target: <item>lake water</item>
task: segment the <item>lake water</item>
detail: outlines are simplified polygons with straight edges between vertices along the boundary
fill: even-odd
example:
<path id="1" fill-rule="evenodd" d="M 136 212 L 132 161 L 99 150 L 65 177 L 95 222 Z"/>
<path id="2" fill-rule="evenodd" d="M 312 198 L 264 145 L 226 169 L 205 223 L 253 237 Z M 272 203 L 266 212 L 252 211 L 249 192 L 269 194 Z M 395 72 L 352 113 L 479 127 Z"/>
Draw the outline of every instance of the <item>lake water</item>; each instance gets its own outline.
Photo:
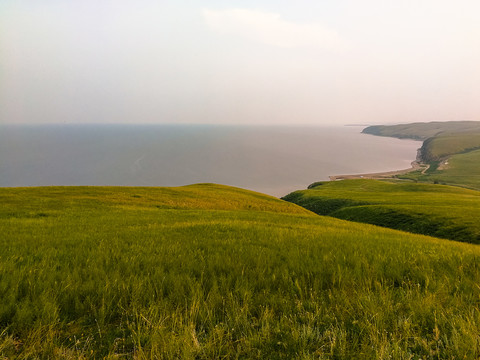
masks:
<path id="1" fill-rule="evenodd" d="M 280 197 L 294 190 L 306 188 L 310 183 L 321 180 L 327 180 L 330 175 L 376 172 L 408 168 L 415 157 L 421 142 L 361 134 L 362 127 L 352 126 L 330 127 L 278 127 L 183 125 L 45 125 L 41 126 L 0 126 L 0 186 L 87 185 L 176 186 L 204 182 L 211 182 L 241 187 Z"/>

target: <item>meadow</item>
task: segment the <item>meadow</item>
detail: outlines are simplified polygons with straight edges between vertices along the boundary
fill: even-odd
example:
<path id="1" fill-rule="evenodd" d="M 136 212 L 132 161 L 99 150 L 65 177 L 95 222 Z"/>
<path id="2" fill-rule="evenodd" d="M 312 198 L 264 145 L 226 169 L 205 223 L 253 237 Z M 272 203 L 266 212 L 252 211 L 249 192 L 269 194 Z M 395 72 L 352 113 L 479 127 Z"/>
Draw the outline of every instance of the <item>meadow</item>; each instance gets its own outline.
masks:
<path id="1" fill-rule="evenodd" d="M 360 179 L 356 180 L 345 180 L 333 182 L 320 182 L 312 185 L 310 189 L 297 191 L 287 195 L 282 199 L 293 202 L 321 215 L 327 215 L 347 220 L 362 222 L 417 233 L 466 242 L 480 243 L 480 224 L 478 220 L 480 216 L 480 192 L 451 186 L 395 181 L 386 181 Z"/>
<path id="2" fill-rule="evenodd" d="M 480 357 L 480 249 L 474 245 L 438 239 L 316 215 L 296 205 L 265 195 L 219 185 L 203 184 L 178 188 L 63 187 L 0 189 L 0 295 L 0 357 L 26 359 L 179 359 L 353 359 L 474 359 Z"/>

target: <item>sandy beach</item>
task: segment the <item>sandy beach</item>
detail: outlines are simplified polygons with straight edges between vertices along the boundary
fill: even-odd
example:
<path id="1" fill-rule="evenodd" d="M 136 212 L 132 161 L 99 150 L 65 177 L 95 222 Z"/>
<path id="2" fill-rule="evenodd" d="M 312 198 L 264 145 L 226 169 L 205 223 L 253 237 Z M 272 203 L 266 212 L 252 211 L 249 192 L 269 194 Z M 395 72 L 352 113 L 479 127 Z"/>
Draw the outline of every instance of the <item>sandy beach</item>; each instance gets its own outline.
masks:
<path id="1" fill-rule="evenodd" d="M 382 179 L 391 178 L 397 175 L 402 175 L 414 171 L 422 169 L 424 172 L 429 166 L 422 164 L 417 161 L 413 161 L 410 168 L 401 170 L 397 170 L 384 172 L 374 173 L 357 174 L 345 175 L 338 175 L 328 176 L 331 181 L 351 179 Z"/>

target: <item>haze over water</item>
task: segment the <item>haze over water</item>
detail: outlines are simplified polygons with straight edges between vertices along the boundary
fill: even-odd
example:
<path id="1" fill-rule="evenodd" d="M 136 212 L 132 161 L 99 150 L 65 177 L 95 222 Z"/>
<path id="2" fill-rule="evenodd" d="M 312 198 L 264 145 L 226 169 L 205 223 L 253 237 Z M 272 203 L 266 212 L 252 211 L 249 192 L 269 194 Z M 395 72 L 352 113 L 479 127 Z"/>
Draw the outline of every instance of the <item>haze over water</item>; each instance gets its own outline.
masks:
<path id="1" fill-rule="evenodd" d="M 141 186 L 177 186 L 195 183 L 210 182 L 241 187 L 281 197 L 294 190 L 301 189 L 316 181 L 327 180 L 329 175 L 374 172 L 408 168 L 416 156 L 416 152 L 422 143 L 416 141 L 379 137 L 361 134 L 362 127 L 290 127 L 152 125 L 137 126 L 129 125 L 50 125 L 46 126 L 0 126 L 0 186 L 90 185 Z"/>

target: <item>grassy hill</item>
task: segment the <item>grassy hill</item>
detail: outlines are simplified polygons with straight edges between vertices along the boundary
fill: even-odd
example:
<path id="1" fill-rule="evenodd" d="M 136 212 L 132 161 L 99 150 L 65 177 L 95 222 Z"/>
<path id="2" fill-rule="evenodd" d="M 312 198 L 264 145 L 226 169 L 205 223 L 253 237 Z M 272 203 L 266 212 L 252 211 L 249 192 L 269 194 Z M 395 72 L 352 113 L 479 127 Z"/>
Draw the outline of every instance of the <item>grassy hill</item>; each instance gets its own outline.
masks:
<path id="1" fill-rule="evenodd" d="M 365 128 L 362 132 L 375 135 L 424 140 L 420 153 L 420 160 L 429 166 L 428 171 L 416 171 L 406 174 L 397 175 L 398 178 L 424 182 L 455 185 L 480 190 L 480 147 L 480 122 L 472 121 L 452 121 L 448 122 L 414 123 L 409 124 L 378 126 L 372 126 Z"/>
<path id="2" fill-rule="evenodd" d="M 343 219 L 368 223 L 406 231 L 473 243 L 480 243 L 480 192 L 456 187 L 416 183 L 399 183 L 371 180 L 345 180 L 343 181 L 319 183 L 314 188 L 294 192 L 284 197 L 284 199 L 293 202 L 319 214 L 332 216 Z"/>
<path id="3" fill-rule="evenodd" d="M 430 167 L 426 173 L 419 171 L 398 176 L 398 178 L 426 182 L 455 185 L 480 190 L 480 132 L 473 132 L 469 133 L 451 133 L 439 135 L 428 139 L 424 142 L 421 151 L 422 157 L 424 162 L 428 163 Z"/>
<path id="4" fill-rule="evenodd" d="M 463 153 L 479 149 L 480 147 L 480 132 L 471 132 L 469 133 L 454 133 L 444 134 L 427 139 L 423 144 L 422 149 L 422 156 L 424 161 L 429 162 L 442 160 L 452 155 Z"/>
<path id="5" fill-rule="evenodd" d="M 383 136 L 402 138 L 408 138 L 418 140 L 425 140 L 443 133 L 466 132 L 480 132 L 480 121 L 448 121 L 446 122 L 411 123 L 410 124 L 388 125 L 376 125 L 367 127 L 361 132 L 368 134 Z"/>
<path id="6" fill-rule="evenodd" d="M 401 179 L 406 179 L 423 182 L 454 185 L 473 189 L 480 190 L 480 150 L 476 150 L 465 153 L 456 154 L 441 162 L 434 162 L 428 171 L 424 174 L 418 171 L 396 176 Z"/>
<path id="7" fill-rule="evenodd" d="M 297 206 L 268 196 L 224 186 L 203 184 L 178 188 L 64 187 L 0 189 L 0 297 L 0 357 L 73 359 L 128 358 L 212 359 L 216 358 L 281 359 L 422 358 L 471 359 L 480 357 L 480 249 L 473 245 L 430 238 L 316 215 Z"/>

